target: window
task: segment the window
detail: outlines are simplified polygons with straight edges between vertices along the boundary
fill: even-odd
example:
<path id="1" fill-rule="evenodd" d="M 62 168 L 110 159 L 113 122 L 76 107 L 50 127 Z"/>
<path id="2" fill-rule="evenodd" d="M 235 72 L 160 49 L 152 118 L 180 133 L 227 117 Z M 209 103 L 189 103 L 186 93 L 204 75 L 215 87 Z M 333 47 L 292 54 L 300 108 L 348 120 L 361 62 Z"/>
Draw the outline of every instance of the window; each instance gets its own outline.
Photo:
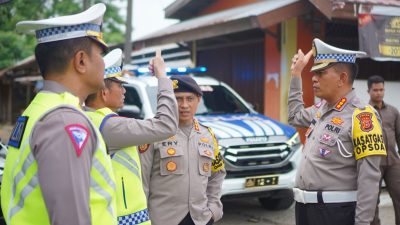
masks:
<path id="1" fill-rule="evenodd" d="M 125 95 L 125 99 L 124 104 L 127 105 L 134 105 L 138 107 L 140 109 L 142 109 L 142 102 L 138 93 L 136 89 L 136 88 L 129 86 L 125 86 L 126 91 Z"/>

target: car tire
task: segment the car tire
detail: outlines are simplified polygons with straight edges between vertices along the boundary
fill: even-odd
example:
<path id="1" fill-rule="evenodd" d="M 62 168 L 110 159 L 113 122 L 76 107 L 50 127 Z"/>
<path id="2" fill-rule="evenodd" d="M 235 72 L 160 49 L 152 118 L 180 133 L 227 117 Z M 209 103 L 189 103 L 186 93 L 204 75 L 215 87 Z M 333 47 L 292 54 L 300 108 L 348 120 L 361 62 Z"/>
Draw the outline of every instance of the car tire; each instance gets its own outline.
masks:
<path id="1" fill-rule="evenodd" d="M 263 197 L 259 198 L 259 201 L 262 207 L 268 210 L 274 211 L 279 210 L 284 210 L 290 208 L 294 202 L 293 192 L 290 190 L 284 190 L 286 191 L 281 191 L 275 195 L 268 197 Z"/>

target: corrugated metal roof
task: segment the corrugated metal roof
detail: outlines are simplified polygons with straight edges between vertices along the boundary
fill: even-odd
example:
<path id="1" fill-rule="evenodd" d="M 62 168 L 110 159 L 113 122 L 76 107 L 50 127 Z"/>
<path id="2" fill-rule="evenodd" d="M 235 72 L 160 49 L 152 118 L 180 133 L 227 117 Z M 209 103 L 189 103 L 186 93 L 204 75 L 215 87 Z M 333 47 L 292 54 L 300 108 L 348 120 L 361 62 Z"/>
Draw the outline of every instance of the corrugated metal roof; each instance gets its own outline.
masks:
<path id="1" fill-rule="evenodd" d="M 400 6 L 400 1 L 398 0 L 331 0 L 333 4 L 349 3 L 353 3 L 368 4 L 379 5 L 396 6 Z"/>
<path id="2" fill-rule="evenodd" d="M 21 69 L 30 68 L 35 66 L 36 65 L 35 61 L 35 57 L 36 56 L 32 55 L 18 62 L 14 65 L 0 70 L 0 78 L 5 75 L 5 74 L 10 73 L 14 70 Z"/>
<path id="3" fill-rule="evenodd" d="M 260 21 L 257 20 L 257 16 L 288 6 L 295 3 L 301 2 L 301 0 L 264 0 L 266 1 L 259 2 L 222 11 L 186 20 L 140 38 L 134 41 L 136 43 L 151 39 L 162 38 L 166 39 L 167 36 L 176 35 L 184 32 L 210 28 L 199 33 L 196 39 L 204 38 L 229 33 L 258 28 L 260 28 Z M 228 30 L 223 31 L 216 26 L 231 24 L 231 30 L 227 31 Z M 184 39 L 177 38 L 176 41 L 188 41 L 187 37 L 183 38 Z M 163 44 L 168 42 L 160 43 L 156 44 Z M 281 17 L 283 18 L 287 15 Z"/>
<path id="4" fill-rule="evenodd" d="M 166 18 L 172 18 L 181 20 L 185 20 L 194 17 L 205 8 L 211 5 L 218 0 L 196 0 L 198 1 L 192 0 L 176 0 L 173 2 L 164 9 Z"/>
<path id="5" fill-rule="evenodd" d="M 300 0 L 282 0 L 278 1 L 274 0 L 267 0 L 262 2 L 256 3 L 234 8 L 198 17 L 181 22 L 170 26 L 166 28 L 143 37 L 138 40 L 143 40 L 152 37 L 162 36 L 167 35 L 181 31 L 186 30 L 191 30 L 197 28 L 223 23 L 247 17 L 253 16 L 257 16 L 261 14 L 291 4 Z"/>

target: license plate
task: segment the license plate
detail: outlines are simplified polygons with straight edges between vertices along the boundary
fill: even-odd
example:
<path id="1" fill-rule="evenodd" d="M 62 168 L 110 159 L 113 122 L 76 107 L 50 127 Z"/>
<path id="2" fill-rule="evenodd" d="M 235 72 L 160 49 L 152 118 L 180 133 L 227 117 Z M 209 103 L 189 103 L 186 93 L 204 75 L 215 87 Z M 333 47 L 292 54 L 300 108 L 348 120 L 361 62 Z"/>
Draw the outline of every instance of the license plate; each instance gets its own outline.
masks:
<path id="1" fill-rule="evenodd" d="M 277 185 L 279 177 L 277 176 L 267 176 L 265 177 L 255 177 L 247 178 L 245 183 L 245 187 L 247 188 L 264 186 L 268 186 Z"/>

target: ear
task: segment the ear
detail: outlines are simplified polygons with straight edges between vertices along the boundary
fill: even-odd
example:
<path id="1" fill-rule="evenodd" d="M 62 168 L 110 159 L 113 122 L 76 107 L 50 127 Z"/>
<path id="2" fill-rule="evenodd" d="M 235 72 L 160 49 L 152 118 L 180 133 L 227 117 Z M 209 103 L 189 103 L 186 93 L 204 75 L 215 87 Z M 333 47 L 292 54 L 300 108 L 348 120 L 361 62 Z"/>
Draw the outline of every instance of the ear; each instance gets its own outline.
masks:
<path id="1" fill-rule="evenodd" d="M 349 83 L 349 76 L 347 72 L 344 71 L 340 73 L 339 78 L 338 85 L 339 87 L 343 87 L 345 84 Z"/>
<path id="2" fill-rule="evenodd" d="M 106 88 L 102 88 L 100 92 L 100 96 L 103 101 L 106 102 L 107 98 L 108 98 L 108 94 L 109 90 Z"/>
<path id="3" fill-rule="evenodd" d="M 87 70 L 88 61 L 89 57 L 88 54 L 84 51 L 82 50 L 78 50 L 80 51 L 76 52 L 73 58 L 73 65 L 76 71 L 80 73 L 85 73 Z"/>

